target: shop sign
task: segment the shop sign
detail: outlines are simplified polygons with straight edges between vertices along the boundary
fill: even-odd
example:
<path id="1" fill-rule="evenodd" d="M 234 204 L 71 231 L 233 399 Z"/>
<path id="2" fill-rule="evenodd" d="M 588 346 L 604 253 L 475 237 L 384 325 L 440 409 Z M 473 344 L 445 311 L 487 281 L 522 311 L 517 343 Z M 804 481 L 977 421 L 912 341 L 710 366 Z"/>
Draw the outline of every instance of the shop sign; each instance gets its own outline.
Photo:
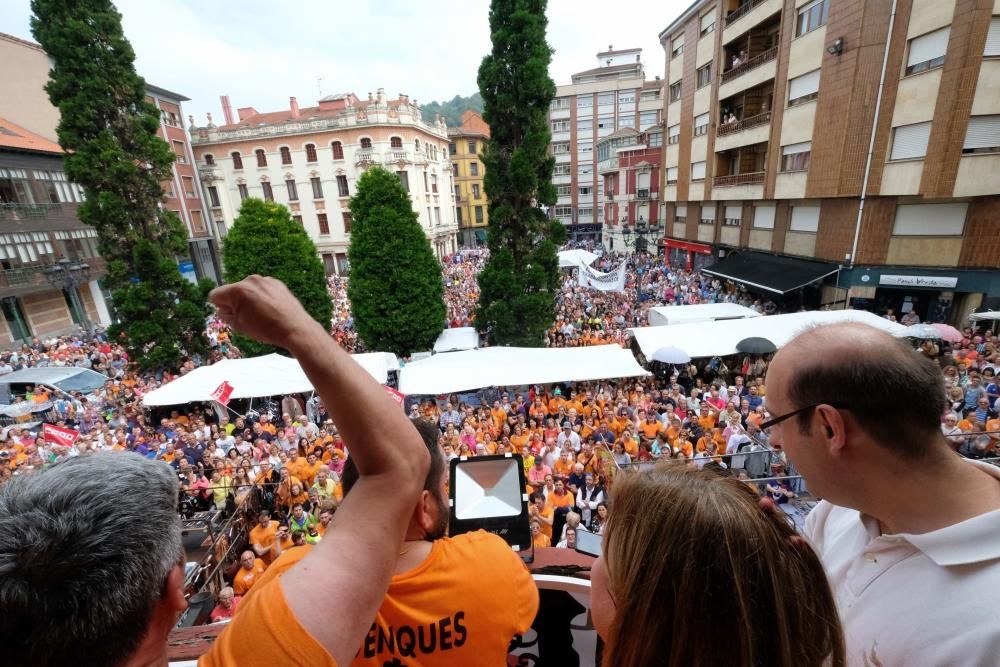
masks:
<path id="1" fill-rule="evenodd" d="M 879 281 L 880 285 L 923 288 L 935 288 L 950 289 L 957 287 L 958 277 L 917 276 L 895 275 L 881 275 Z"/>

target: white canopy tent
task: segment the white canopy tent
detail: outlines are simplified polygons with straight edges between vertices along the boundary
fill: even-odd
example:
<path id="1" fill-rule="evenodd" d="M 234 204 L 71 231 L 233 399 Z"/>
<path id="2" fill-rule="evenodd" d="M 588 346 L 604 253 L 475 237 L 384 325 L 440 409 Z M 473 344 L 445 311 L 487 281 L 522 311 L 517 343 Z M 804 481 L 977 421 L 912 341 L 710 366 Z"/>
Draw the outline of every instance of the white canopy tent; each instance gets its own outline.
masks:
<path id="1" fill-rule="evenodd" d="M 566 268 L 575 268 L 581 265 L 590 266 L 598 257 L 596 254 L 582 249 L 572 249 L 558 252 L 559 266 L 561 269 Z"/>
<path id="2" fill-rule="evenodd" d="M 223 360 L 213 365 L 200 367 L 143 396 L 143 404 L 150 407 L 156 406 L 177 405 L 211 400 L 211 393 L 224 381 L 233 386 L 232 399 L 250 398 L 312 392 L 314 388 L 295 359 L 276 354 L 243 359 Z M 353 359 L 379 382 L 385 384 L 389 368 L 393 363 L 399 368 L 394 355 L 380 352 L 352 355 Z"/>
<path id="3" fill-rule="evenodd" d="M 439 336 L 433 347 L 433 353 L 445 353 L 475 349 L 479 347 L 479 335 L 474 327 L 446 328 Z"/>
<path id="4" fill-rule="evenodd" d="M 636 361 L 632 353 L 616 345 L 603 345 L 579 348 L 535 348 L 495 347 L 437 355 L 406 365 L 400 372 L 399 389 L 403 394 L 436 395 L 471 390 L 493 386 L 515 386 L 650 375 Z"/>
<path id="5" fill-rule="evenodd" d="M 651 308 L 648 315 L 649 325 L 654 326 L 676 325 L 694 322 L 701 322 L 753 318 L 761 315 L 750 308 L 733 303 L 707 303 L 676 306 L 664 306 Z"/>
<path id="6" fill-rule="evenodd" d="M 656 350 L 665 347 L 674 347 L 683 350 L 692 358 L 700 358 L 737 354 L 736 344 L 747 337 L 763 337 L 771 341 L 779 348 L 785 345 L 797 334 L 809 326 L 841 322 L 859 322 L 873 326 L 895 336 L 906 336 L 906 327 L 866 311 L 854 310 L 837 310 L 833 311 L 812 311 L 735 320 L 683 324 L 666 327 L 644 327 L 631 330 L 644 356 L 649 359 Z"/>
<path id="7" fill-rule="evenodd" d="M 981 321 L 1000 321 L 1000 311 L 985 311 L 987 312 L 974 313 L 970 314 L 968 318 L 969 320 L 974 322 Z"/>

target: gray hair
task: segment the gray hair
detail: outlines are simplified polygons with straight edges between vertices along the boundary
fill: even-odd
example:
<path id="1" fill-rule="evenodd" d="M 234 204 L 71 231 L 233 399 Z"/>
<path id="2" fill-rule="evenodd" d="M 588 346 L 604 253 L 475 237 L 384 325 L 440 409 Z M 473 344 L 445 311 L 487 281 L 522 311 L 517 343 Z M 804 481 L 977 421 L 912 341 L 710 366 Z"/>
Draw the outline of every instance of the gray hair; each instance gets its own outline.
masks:
<path id="1" fill-rule="evenodd" d="M 146 633 L 157 601 L 163 595 L 169 571 L 184 559 L 178 511 L 178 479 L 168 465 L 128 453 L 102 452 L 71 458 L 39 473 L 16 477 L 0 488 L 0 618 L 0 643 L 10 664 L 70 664 L 82 659 L 89 665 L 121 665 L 136 649 Z"/>

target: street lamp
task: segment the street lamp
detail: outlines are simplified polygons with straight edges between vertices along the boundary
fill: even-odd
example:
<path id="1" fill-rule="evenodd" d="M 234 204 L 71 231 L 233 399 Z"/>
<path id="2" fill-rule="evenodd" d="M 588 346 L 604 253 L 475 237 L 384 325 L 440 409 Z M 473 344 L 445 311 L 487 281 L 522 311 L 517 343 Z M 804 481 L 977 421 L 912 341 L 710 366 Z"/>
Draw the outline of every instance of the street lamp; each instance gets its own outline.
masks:
<path id="1" fill-rule="evenodd" d="M 89 335 L 91 329 L 90 322 L 78 290 L 79 285 L 89 283 L 90 273 L 90 267 L 87 263 L 77 262 L 64 258 L 57 261 L 53 265 L 41 270 L 53 288 L 63 290 L 69 294 L 72 305 L 77 312 L 83 327 Z"/>
<path id="2" fill-rule="evenodd" d="M 627 224 L 623 224 L 622 236 L 625 247 L 634 249 L 636 254 L 648 251 L 650 240 L 655 244 L 660 235 L 660 229 L 657 221 L 647 224 L 643 216 L 640 216 L 633 231 Z M 641 302 L 642 289 L 641 282 L 641 277 L 637 270 L 636 283 L 636 292 L 637 302 Z"/>

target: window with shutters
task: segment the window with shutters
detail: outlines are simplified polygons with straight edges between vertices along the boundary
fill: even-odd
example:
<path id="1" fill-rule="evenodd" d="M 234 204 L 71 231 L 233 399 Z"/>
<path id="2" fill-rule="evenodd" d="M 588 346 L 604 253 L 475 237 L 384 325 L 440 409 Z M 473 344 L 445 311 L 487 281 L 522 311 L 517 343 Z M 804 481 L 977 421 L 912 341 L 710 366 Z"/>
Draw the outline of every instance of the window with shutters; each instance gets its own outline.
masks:
<path id="1" fill-rule="evenodd" d="M 792 209 L 791 218 L 789 227 L 790 231 L 816 233 L 818 230 L 820 211 L 820 206 L 794 206 Z"/>
<path id="2" fill-rule="evenodd" d="M 290 201 L 296 201 L 300 198 L 298 196 L 296 182 L 290 179 L 285 181 L 287 192 L 289 202 Z"/>
<path id="3" fill-rule="evenodd" d="M 890 160 L 923 159 L 926 155 L 932 122 L 926 122 L 899 126 L 893 129 L 892 147 L 890 153 Z"/>
<path id="4" fill-rule="evenodd" d="M 204 161 L 207 166 L 214 166 L 215 164 L 215 160 L 213 155 L 211 154 L 205 154 L 204 157 Z"/>
<path id="5" fill-rule="evenodd" d="M 481 195 L 480 185 L 478 184 L 473 184 L 472 187 L 472 194 L 474 199 L 479 199 Z"/>
<path id="6" fill-rule="evenodd" d="M 715 205 L 702 205 L 700 213 L 700 224 L 711 225 L 715 225 L 716 209 Z"/>
<path id="7" fill-rule="evenodd" d="M 754 206 L 753 228 L 760 229 L 774 229 L 775 206 L 771 205 Z"/>
<path id="8" fill-rule="evenodd" d="M 576 98 L 576 106 L 579 110 L 579 108 L 589 108 L 593 106 L 593 94 L 587 94 L 585 95 L 578 95 Z"/>
<path id="9" fill-rule="evenodd" d="M 706 161 L 699 161 L 691 163 L 691 177 L 692 181 L 701 181 L 705 179 L 706 175 Z"/>
<path id="10" fill-rule="evenodd" d="M 344 226 L 344 230 L 347 234 L 351 233 L 352 229 L 352 213 L 346 211 L 342 213 L 342 217 Z"/>
<path id="11" fill-rule="evenodd" d="M 470 170 L 470 176 L 479 176 L 479 163 L 474 161 L 469 164 Z"/>
<path id="12" fill-rule="evenodd" d="M 292 216 L 294 222 L 295 222 L 300 226 L 304 225 L 303 224 L 303 219 L 301 215 L 300 214 L 296 214 Z"/>
<path id="13" fill-rule="evenodd" d="M 266 167 L 267 165 L 266 152 L 262 149 L 256 149 L 255 153 L 257 165 L 259 167 Z"/>
<path id="14" fill-rule="evenodd" d="M 410 190 L 408 178 L 408 172 L 404 171 L 398 171 L 397 174 L 399 178 L 401 184 L 406 192 L 409 192 Z"/>
<path id="15" fill-rule="evenodd" d="M 1000 16 L 992 16 L 984 50 L 984 57 L 1000 57 Z"/>
<path id="16" fill-rule="evenodd" d="M 950 32 L 950 28 L 947 27 L 909 40 L 907 64 L 905 72 L 907 76 L 929 70 L 943 65 L 947 49 Z"/>
<path id="17" fill-rule="evenodd" d="M 267 201 L 274 201 L 273 192 L 271 184 L 264 180 L 261 184 L 263 194 L 263 198 Z"/>
<path id="18" fill-rule="evenodd" d="M 437 193 L 438 191 L 437 174 L 431 174 L 431 189 L 432 193 Z"/>
<path id="19" fill-rule="evenodd" d="M 802 142 L 795 144 L 787 145 L 782 147 L 782 151 L 781 172 L 803 171 L 808 170 L 810 162 L 811 150 L 811 142 Z"/>
<path id="20" fill-rule="evenodd" d="M 678 179 L 678 173 L 679 171 L 678 167 L 668 167 L 666 171 L 666 184 L 676 184 Z"/>
<path id="21" fill-rule="evenodd" d="M 566 154 L 570 152 L 570 142 L 556 142 L 551 144 L 551 151 L 553 155 Z"/>
<path id="22" fill-rule="evenodd" d="M 687 205 L 677 205 L 675 209 L 675 222 L 680 223 L 685 223 L 687 215 Z"/>
<path id="23" fill-rule="evenodd" d="M 552 132 L 566 132 L 570 130 L 570 120 L 556 120 L 552 122 Z"/>
<path id="24" fill-rule="evenodd" d="M 699 136 L 707 134 L 709 126 L 710 115 L 708 112 L 695 117 L 694 122 L 694 135 Z"/>
<path id="25" fill-rule="evenodd" d="M 995 153 L 1000 152 L 1000 115 L 982 115 L 970 117 L 965 139 L 963 145 L 963 154 Z"/>
<path id="26" fill-rule="evenodd" d="M 331 144 L 332 151 L 334 160 L 344 160 L 343 146 L 340 141 L 333 141 Z"/>
<path id="27" fill-rule="evenodd" d="M 360 139 L 360 147 L 363 149 L 372 149 L 372 142 L 370 138 L 365 137 Z"/>
<path id="28" fill-rule="evenodd" d="M 963 234 L 968 205 L 964 203 L 946 203 L 944 204 L 926 204 L 898 205 L 892 233 L 895 236 L 959 236 Z"/>
<path id="29" fill-rule="evenodd" d="M 482 223 L 484 220 L 483 206 L 474 206 L 475 223 Z"/>
<path id="30" fill-rule="evenodd" d="M 330 233 L 328 218 L 326 213 L 318 213 L 317 218 L 319 227 L 319 231 L 320 235 L 329 235 Z"/>
<path id="31" fill-rule="evenodd" d="M 315 145 L 310 143 L 305 145 L 306 159 L 308 163 L 313 163 L 318 161 L 317 151 Z"/>
<path id="32" fill-rule="evenodd" d="M 684 37 L 683 33 L 680 33 L 671 39 L 671 59 L 679 56 L 683 53 L 684 41 Z"/>
<path id="33" fill-rule="evenodd" d="M 806 103 L 816 99 L 818 95 L 819 84 L 820 80 L 820 70 L 813 71 L 791 79 L 789 81 L 788 106 L 794 106 Z"/>
<path id="34" fill-rule="evenodd" d="M 669 90 L 670 100 L 671 103 L 677 101 L 681 99 L 682 89 L 682 82 L 678 82 L 669 86 Z"/>
<path id="35" fill-rule="evenodd" d="M 403 145 L 402 142 L 402 138 L 397 136 L 390 137 L 390 147 L 396 149 L 401 149 Z M 454 144 L 450 144 L 449 151 L 452 145 Z"/>
<path id="36" fill-rule="evenodd" d="M 740 226 L 742 223 L 742 206 L 725 206 L 725 213 L 724 224 L 728 226 Z"/>
<path id="37" fill-rule="evenodd" d="M 286 146 L 282 146 L 279 150 L 280 150 L 280 159 L 282 165 L 288 165 L 292 164 L 292 159 L 290 151 L 290 148 Z"/>
<path id="38" fill-rule="evenodd" d="M 703 37 L 713 32 L 714 32 L 717 15 L 717 11 L 714 9 L 700 17 L 700 35 Z"/>
<path id="39" fill-rule="evenodd" d="M 244 169 L 242 160 L 241 155 L 238 151 L 233 151 L 231 155 L 234 170 L 240 170 Z"/>
<path id="40" fill-rule="evenodd" d="M 217 186 L 208 186 L 207 190 L 209 195 L 210 203 L 212 207 L 221 207 Z"/>
<path id="41" fill-rule="evenodd" d="M 312 189 L 313 199 L 322 199 L 324 195 L 323 194 L 323 190 L 322 183 L 320 177 L 312 177 L 310 180 Z"/>
<path id="42" fill-rule="evenodd" d="M 572 214 L 572 207 L 561 207 L 557 206 L 554 210 L 554 215 L 557 217 L 570 217 Z"/>
<path id="43" fill-rule="evenodd" d="M 697 77 L 696 87 L 699 89 L 710 84 L 711 82 L 711 68 L 712 64 L 711 62 L 699 68 L 698 68 L 696 73 Z"/>
<path id="44" fill-rule="evenodd" d="M 350 195 L 348 184 L 347 175 L 338 175 L 336 179 L 338 190 L 338 197 L 349 197 Z"/>
<path id="45" fill-rule="evenodd" d="M 676 124 L 669 127 L 668 130 L 668 145 L 679 144 L 680 124 Z"/>
<path id="46" fill-rule="evenodd" d="M 829 0 L 814 0 L 798 10 L 797 29 L 796 35 L 800 36 L 827 24 L 829 17 Z"/>
<path id="47" fill-rule="evenodd" d="M 248 186 L 242 183 L 237 185 L 241 202 L 249 197 Z"/>

